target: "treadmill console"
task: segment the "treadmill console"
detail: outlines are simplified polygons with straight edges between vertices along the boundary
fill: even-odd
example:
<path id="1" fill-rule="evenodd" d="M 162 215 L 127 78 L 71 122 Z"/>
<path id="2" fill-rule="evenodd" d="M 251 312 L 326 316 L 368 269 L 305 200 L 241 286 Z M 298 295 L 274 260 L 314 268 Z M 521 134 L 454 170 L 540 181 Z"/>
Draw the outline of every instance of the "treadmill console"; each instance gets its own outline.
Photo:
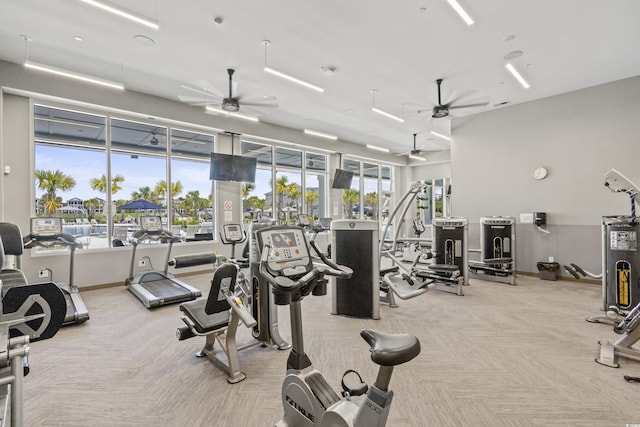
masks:
<path id="1" fill-rule="evenodd" d="M 142 231 L 148 233 L 158 232 L 162 230 L 162 222 L 160 216 L 141 216 L 140 219 L 140 226 Z"/>
<path id="2" fill-rule="evenodd" d="M 224 240 L 228 242 L 238 242 L 243 241 L 244 237 L 240 224 L 224 224 L 223 227 Z"/>
<path id="3" fill-rule="evenodd" d="M 57 236 L 62 234 L 62 222 L 61 218 L 45 218 L 39 217 L 37 218 L 31 218 L 30 230 L 30 234 L 34 237 L 50 237 Z"/>
<path id="4" fill-rule="evenodd" d="M 298 222 L 300 226 L 305 227 L 307 227 L 311 225 L 311 223 L 308 215 L 306 214 L 299 214 L 298 218 Z"/>
<path id="5" fill-rule="evenodd" d="M 294 276 L 307 273 L 312 267 L 311 260 L 302 228 L 294 227 L 281 226 L 279 227 L 272 227 L 256 231 L 259 247 L 263 250 L 265 245 L 270 245 L 271 249 L 268 258 L 268 269 L 275 275 Z"/>

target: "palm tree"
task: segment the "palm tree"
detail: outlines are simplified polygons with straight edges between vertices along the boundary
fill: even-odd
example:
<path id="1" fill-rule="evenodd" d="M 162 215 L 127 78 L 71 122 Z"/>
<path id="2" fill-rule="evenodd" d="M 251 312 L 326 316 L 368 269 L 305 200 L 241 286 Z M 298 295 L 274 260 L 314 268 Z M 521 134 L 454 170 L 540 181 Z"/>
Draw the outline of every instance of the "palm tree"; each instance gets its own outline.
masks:
<path id="1" fill-rule="evenodd" d="M 379 200 L 377 192 L 372 192 L 370 193 L 366 193 L 364 197 L 366 202 L 370 204 L 372 209 L 372 215 L 374 219 L 377 218 L 378 210 L 378 200 Z"/>
<path id="2" fill-rule="evenodd" d="M 255 188 L 255 184 L 253 183 L 243 183 L 241 188 L 242 194 L 242 198 L 245 199 L 246 199 Z"/>
<path id="3" fill-rule="evenodd" d="M 353 218 L 353 204 L 359 202 L 359 191 L 352 189 L 343 190 L 343 200 L 347 207 L 347 214 L 348 218 Z"/>
<path id="4" fill-rule="evenodd" d="M 107 193 L 107 180 L 106 175 L 103 174 L 100 178 L 91 178 L 90 183 L 91 188 L 105 194 Z M 121 183 L 126 179 L 122 175 L 117 175 L 111 178 L 111 195 L 115 194 L 122 189 Z"/>
<path id="5" fill-rule="evenodd" d="M 52 171 L 50 170 L 36 170 L 35 173 L 38 189 L 45 191 L 44 202 L 45 214 L 54 214 L 61 205 L 61 204 L 56 193 L 58 191 L 68 191 L 75 187 L 76 183 L 75 179 L 59 170 Z"/>
<path id="6" fill-rule="evenodd" d="M 306 192 L 305 197 L 305 201 L 307 208 L 307 214 L 309 215 L 313 215 L 313 206 L 319 199 L 319 193 L 313 190 L 310 190 Z"/>
<path id="7" fill-rule="evenodd" d="M 290 203 L 291 205 L 295 204 L 296 208 L 299 203 L 302 193 L 300 186 L 296 183 L 291 183 L 287 188 L 286 192 L 289 199 L 290 199 Z"/>
<path id="8" fill-rule="evenodd" d="M 277 211 L 280 211 L 284 206 L 284 198 L 288 188 L 288 176 L 284 175 L 276 179 L 276 192 L 278 203 L 277 207 Z"/>
<path id="9" fill-rule="evenodd" d="M 156 184 L 154 191 L 158 196 L 160 198 L 164 198 L 167 194 L 168 189 L 166 180 L 159 180 Z M 183 186 L 180 181 L 176 181 L 171 183 L 171 193 L 174 198 L 181 194 L 183 190 Z"/>
<path id="10" fill-rule="evenodd" d="M 136 191 L 132 192 L 131 195 L 132 200 L 136 200 L 141 199 L 149 201 L 153 203 L 157 203 L 158 199 L 157 194 L 153 191 L 152 191 L 150 187 L 146 186 L 145 187 L 141 187 Z"/>
<path id="11" fill-rule="evenodd" d="M 202 202 L 202 198 L 201 198 L 198 190 L 194 190 L 196 191 L 191 191 L 187 193 L 184 199 L 184 205 L 186 209 L 192 209 L 194 212 L 194 218 L 199 220 L 199 214 L 201 207 Z"/>

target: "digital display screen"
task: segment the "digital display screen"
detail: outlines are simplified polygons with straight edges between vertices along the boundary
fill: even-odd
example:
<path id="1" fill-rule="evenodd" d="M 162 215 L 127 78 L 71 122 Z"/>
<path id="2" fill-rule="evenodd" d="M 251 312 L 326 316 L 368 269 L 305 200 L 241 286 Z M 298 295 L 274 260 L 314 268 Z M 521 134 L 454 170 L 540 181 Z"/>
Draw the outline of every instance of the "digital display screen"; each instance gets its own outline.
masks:
<path id="1" fill-rule="evenodd" d="M 247 157 L 216 153 L 211 153 L 210 172 L 210 180 L 227 181 L 248 182 L 255 183 L 255 178 L 257 162 L 257 158 L 253 157 Z"/>
<path id="2" fill-rule="evenodd" d="M 274 233 L 272 237 L 273 248 L 293 247 L 296 246 L 296 239 L 294 233 L 290 232 L 283 232 L 279 233 Z"/>
<path id="3" fill-rule="evenodd" d="M 141 226 L 142 230 L 149 231 L 155 231 L 161 229 L 161 225 L 162 226 L 160 217 L 154 216 L 144 216 L 142 217 L 141 218 Z"/>
<path id="4" fill-rule="evenodd" d="M 60 218 L 33 218 L 31 221 L 31 234 L 38 236 L 50 236 L 60 234 L 62 233 L 62 222 Z"/>

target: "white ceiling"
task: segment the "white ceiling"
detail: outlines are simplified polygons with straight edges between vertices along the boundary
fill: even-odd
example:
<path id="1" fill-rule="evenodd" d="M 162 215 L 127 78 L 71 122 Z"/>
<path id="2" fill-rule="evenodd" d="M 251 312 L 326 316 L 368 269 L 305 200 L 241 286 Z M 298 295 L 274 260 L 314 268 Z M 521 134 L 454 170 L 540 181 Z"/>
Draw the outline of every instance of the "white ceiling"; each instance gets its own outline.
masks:
<path id="1" fill-rule="evenodd" d="M 111 4 L 159 22 L 158 31 L 101 11 L 79 0 L 0 0 L 0 59 L 21 64 L 27 58 L 27 46 L 21 35 L 29 35 L 28 56 L 30 60 L 125 83 L 127 89 L 177 100 L 179 95 L 198 96 L 180 85 L 201 85 L 204 80 L 225 96 L 228 90 L 226 68 L 234 68 L 235 94 L 248 99 L 274 95 L 278 100 L 278 108 L 249 109 L 241 107 L 241 112 L 258 115 L 263 122 L 299 129 L 309 128 L 336 135 L 341 139 L 361 144 L 372 143 L 397 153 L 410 151 L 414 133 L 418 133 L 418 147 L 433 150 L 447 149 L 447 142 L 428 134 L 433 127 L 448 133 L 449 119 L 431 119 L 430 108 L 437 103 L 436 79 L 443 78 L 443 103 L 456 99 L 462 104 L 489 101 L 488 107 L 457 110 L 455 117 L 487 111 L 625 78 L 640 75 L 640 0 L 458 0 L 476 22 L 468 27 L 443 0 L 238 0 L 216 1 L 192 0 L 110 0 Z M 265 56 L 264 39 L 272 41 L 266 52 L 267 65 L 324 87 L 324 93 L 317 93 L 264 72 Z M 524 90 L 505 69 L 505 53 L 518 50 L 524 54 L 513 61 L 532 86 Z M 407 119 L 402 124 L 371 112 L 373 89 L 377 89 L 374 106 Z M 155 43 L 146 47 L 133 38 L 139 34 L 153 39 Z M 334 66 L 332 76 L 322 70 Z"/>

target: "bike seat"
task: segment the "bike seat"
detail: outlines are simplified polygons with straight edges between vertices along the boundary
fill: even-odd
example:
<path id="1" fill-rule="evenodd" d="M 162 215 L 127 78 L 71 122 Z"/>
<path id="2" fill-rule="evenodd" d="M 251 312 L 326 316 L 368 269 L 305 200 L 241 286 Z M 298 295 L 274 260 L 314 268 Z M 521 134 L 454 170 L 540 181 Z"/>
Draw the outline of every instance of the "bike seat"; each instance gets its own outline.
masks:
<path id="1" fill-rule="evenodd" d="M 417 337 L 407 334 L 392 334 L 384 333 L 369 329 L 365 329 L 360 332 L 362 337 L 371 347 L 371 358 L 374 363 L 384 366 L 395 366 L 410 361 L 420 353 L 420 343 Z"/>

